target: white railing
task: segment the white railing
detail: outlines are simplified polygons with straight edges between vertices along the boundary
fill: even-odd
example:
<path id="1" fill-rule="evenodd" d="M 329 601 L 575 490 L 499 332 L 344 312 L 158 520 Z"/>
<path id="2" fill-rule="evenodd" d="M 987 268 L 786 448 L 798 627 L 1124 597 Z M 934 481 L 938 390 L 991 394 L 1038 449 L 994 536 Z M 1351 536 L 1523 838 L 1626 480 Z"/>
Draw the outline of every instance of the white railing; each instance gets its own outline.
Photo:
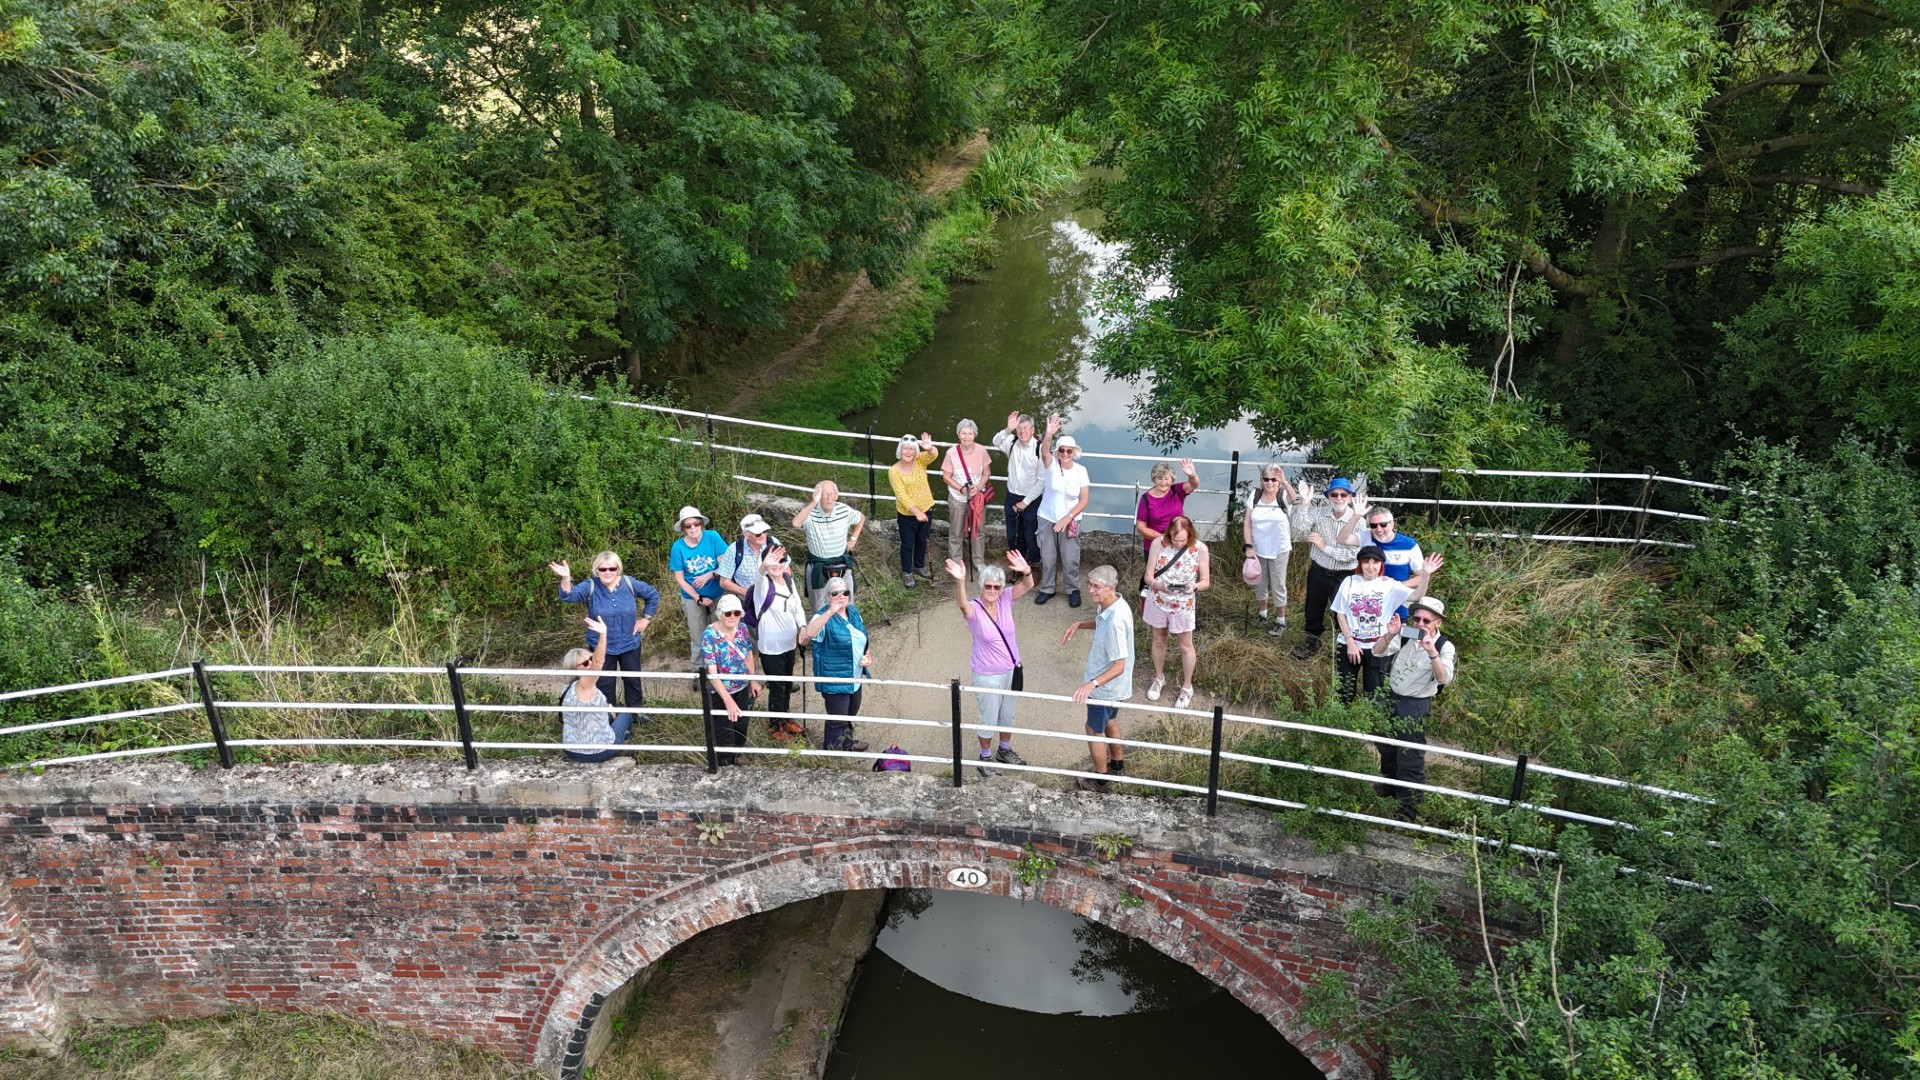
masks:
<path id="1" fill-rule="evenodd" d="M 951 768 L 954 787 L 963 786 L 968 765 L 986 771 L 1102 780 L 1144 791 L 1201 796 L 1211 816 L 1222 799 L 1267 808 L 1310 812 L 1366 825 L 1458 841 L 1494 843 L 1485 837 L 1336 806 L 1318 806 L 1221 785 L 1221 766 L 1229 763 L 1392 787 L 1431 796 L 1610 829 L 1636 830 L 1641 827 L 1625 820 L 1553 805 L 1554 791 L 1526 793 L 1528 775 L 1699 805 L 1711 805 L 1711 799 L 1671 788 L 1555 767 L 1522 756 L 1510 757 L 1288 720 L 1122 701 L 1106 703 L 1135 716 L 1151 719 L 1186 718 L 1208 721 L 1208 745 L 1112 737 L 1037 727 L 991 728 L 1012 736 L 1205 758 L 1209 780 L 1205 785 L 1141 776 L 979 759 L 965 753 L 965 729 L 988 730 L 963 719 L 963 696 L 995 695 L 1037 702 L 1076 704 L 1070 696 L 969 686 L 958 682 L 755 675 L 757 682 L 783 681 L 802 687 L 825 683 L 948 691 L 949 708 L 945 716 L 834 716 L 822 712 L 743 710 L 742 717 L 950 730 L 952 755 L 902 754 L 806 746 L 722 745 L 726 731 L 703 692 L 699 706 L 643 706 L 633 710 L 653 716 L 700 716 L 703 743 L 644 742 L 574 745 L 545 741 L 489 741 L 473 736 L 473 715 L 524 714 L 545 718 L 564 712 L 606 713 L 602 706 L 466 701 L 465 678 L 552 678 L 557 685 L 580 676 L 578 670 L 535 668 L 252 664 L 195 664 L 191 667 L 6 693 L 0 700 L 17 702 L 77 691 L 188 679 L 187 688 L 168 687 L 178 703 L 0 727 L 0 738 L 189 711 L 201 711 L 212 738 L 164 745 L 42 757 L 10 763 L 17 770 L 174 753 L 214 751 L 223 767 L 232 767 L 236 748 L 358 747 L 460 751 L 468 769 L 478 768 L 479 752 L 696 753 L 714 773 L 723 755 L 871 761 L 880 756 Z M 1272 730 L 1416 750 L 1477 769 L 1512 772 L 1508 796 L 1425 783 L 1389 782 L 1378 776 L 1319 763 L 1264 756 L 1228 748 L 1228 724 L 1238 733 Z M 246 711 L 452 713 L 458 737 L 228 737 L 226 715 Z M 435 700 L 405 702 L 294 700 L 281 695 L 257 698 L 215 694 L 216 676 L 323 675 L 429 678 Z M 669 684 L 697 694 L 704 679 L 689 672 L 605 671 L 596 676 Z"/>
<path id="2" fill-rule="evenodd" d="M 1671 486 L 1690 493 L 1731 490 L 1724 485 L 1661 475 L 1650 469 L 1642 473 L 1495 469 L 1454 469 L 1425 466 L 1387 466 L 1384 474 L 1435 477 L 1440 486 L 1450 479 L 1470 481 L 1478 477 L 1632 483 L 1641 484 L 1638 503 L 1498 500 L 1441 497 L 1438 485 L 1432 497 L 1401 494 L 1372 496 L 1372 502 L 1410 508 L 1554 511 L 1570 515 L 1613 515 L 1632 524 L 1630 537 L 1544 532 L 1467 532 L 1460 535 L 1527 539 L 1548 542 L 1644 545 L 1658 547 L 1691 548 L 1688 542 L 1646 536 L 1648 521 L 1707 522 L 1713 517 L 1649 505 L 1658 486 Z M 850 460 L 794 454 L 722 441 L 714 435 L 714 425 L 728 425 L 805 435 L 850 439 L 891 446 L 899 441 L 896 435 L 799 426 L 577 393 L 576 398 L 704 423 L 709 437 L 671 436 L 669 442 L 692 448 L 707 448 L 710 452 L 868 472 L 869 478 L 891 466 L 891 459 Z M 1227 498 L 1226 516 L 1194 522 L 1203 529 L 1230 525 L 1240 496 L 1239 471 L 1245 465 L 1251 479 L 1268 464 L 1278 464 L 1293 473 L 1336 472 L 1332 464 L 1281 459 L 1279 451 L 1253 447 L 1244 453 L 1236 449 L 1230 458 L 1188 458 L 1196 465 L 1228 467 L 1227 487 L 1197 487 L 1193 494 Z M 1104 453 L 1081 448 L 1081 459 L 1158 463 L 1178 460 L 1167 456 Z M 783 490 L 809 492 L 812 486 L 742 473 L 731 473 L 735 481 Z M 843 489 L 841 497 L 881 504 L 894 501 L 890 494 Z M 1082 518 L 1131 523 L 1132 514 L 1088 511 Z M 1094 481 L 1092 489 L 1141 492 L 1139 485 Z M 950 441 L 932 440 L 937 447 L 957 445 Z M 990 478 L 1003 484 L 1008 478 L 997 474 Z M 991 512 L 1004 513 L 1003 506 L 992 505 Z"/>

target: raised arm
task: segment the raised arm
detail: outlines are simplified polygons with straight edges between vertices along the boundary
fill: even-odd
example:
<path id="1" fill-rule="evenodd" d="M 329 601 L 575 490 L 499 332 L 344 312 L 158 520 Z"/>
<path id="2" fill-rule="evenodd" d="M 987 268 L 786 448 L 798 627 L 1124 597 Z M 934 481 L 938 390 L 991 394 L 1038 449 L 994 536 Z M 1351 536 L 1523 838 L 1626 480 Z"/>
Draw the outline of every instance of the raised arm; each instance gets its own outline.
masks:
<path id="1" fill-rule="evenodd" d="M 953 578 L 955 582 L 956 605 L 963 618 L 969 616 L 968 608 L 969 602 L 966 578 L 966 568 L 964 563 L 953 559 L 948 559 L 945 564 L 947 571 Z"/>
<path id="2" fill-rule="evenodd" d="M 1192 458 L 1183 458 L 1180 463 L 1185 477 L 1182 485 L 1184 493 L 1190 495 L 1199 487 L 1200 480 Z"/>

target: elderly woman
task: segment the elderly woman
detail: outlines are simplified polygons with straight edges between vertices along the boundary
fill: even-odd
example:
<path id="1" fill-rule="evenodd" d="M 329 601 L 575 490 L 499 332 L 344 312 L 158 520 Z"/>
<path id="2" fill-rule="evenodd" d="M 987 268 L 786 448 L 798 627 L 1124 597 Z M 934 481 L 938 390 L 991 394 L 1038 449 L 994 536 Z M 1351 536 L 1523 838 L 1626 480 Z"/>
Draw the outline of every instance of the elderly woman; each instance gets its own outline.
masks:
<path id="1" fill-rule="evenodd" d="M 1264 623 L 1272 612 L 1273 623 L 1268 632 L 1270 636 L 1282 636 L 1287 626 L 1287 584 L 1288 562 L 1292 544 L 1291 515 L 1294 495 L 1279 464 L 1271 463 L 1264 469 L 1258 486 L 1250 495 L 1243 523 L 1244 554 L 1257 558 L 1262 575 L 1254 591 L 1259 604 L 1258 618 Z"/>
<path id="2" fill-rule="evenodd" d="M 812 644 L 813 666 L 829 717 L 850 717 L 858 714 L 862 695 L 859 681 L 870 664 L 867 632 L 858 609 L 851 604 L 850 590 L 843 579 L 833 578 L 825 584 L 826 607 L 800 629 L 799 642 Z M 854 738 L 851 721 L 829 719 L 825 722 L 824 747 L 829 750 L 866 751 L 869 744 Z"/>
<path id="3" fill-rule="evenodd" d="M 897 447 L 897 460 L 888 470 L 888 481 L 895 499 L 899 537 L 901 570 L 904 587 L 914 588 L 916 574 L 932 579 L 926 564 L 930 526 L 929 513 L 934 504 L 927 476 L 927 467 L 938 457 L 929 433 L 922 432 L 917 440 L 910 435 L 902 437 Z"/>
<path id="4" fill-rule="evenodd" d="M 755 638 L 761 669 L 768 678 L 768 711 L 775 714 L 790 712 L 793 684 L 778 676 L 791 676 L 794 672 L 800 627 L 806 622 L 806 612 L 791 570 L 791 560 L 786 547 L 776 544 L 762 562 L 762 573 L 747 597 L 748 616 L 755 624 Z M 783 741 L 793 736 L 804 734 L 804 726 L 795 719 L 769 715 L 769 732 L 774 739 Z"/>
<path id="5" fill-rule="evenodd" d="M 624 743 L 633 721 L 633 714 L 611 715 L 607 696 L 598 687 L 599 675 L 606 658 L 608 628 L 602 620 L 588 616 L 584 623 L 596 644 L 592 650 L 577 647 L 566 652 L 560 665 L 564 669 L 580 671 L 580 675 L 569 680 L 560 698 L 563 745 L 608 745 Z M 612 748 L 596 751 L 564 751 L 566 759 L 582 762 L 599 762 L 614 758 L 620 752 Z"/>
<path id="6" fill-rule="evenodd" d="M 1166 461 L 1156 462 L 1150 470 L 1151 488 L 1142 495 L 1137 506 L 1135 532 L 1143 537 L 1143 555 L 1150 551 L 1153 541 L 1161 537 L 1173 519 L 1184 513 L 1184 499 L 1199 487 L 1199 478 L 1191 459 L 1182 459 L 1179 465 L 1186 478 L 1176 486 L 1174 482 L 1175 471 L 1172 464 Z"/>
<path id="7" fill-rule="evenodd" d="M 977 442 L 978 426 L 970 419 L 962 419 L 956 427 L 957 444 L 948 450 L 942 465 L 942 474 L 947 486 L 950 529 L 948 542 L 950 559 L 960 559 L 964 542 L 971 545 L 972 563 L 977 573 L 985 566 L 985 508 L 992 495 L 989 451 Z"/>
<path id="8" fill-rule="evenodd" d="M 1198 593 L 1210 586 L 1210 561 L 1207 546 L 1198 539 L 1192 520 L 1181 514 L 1171 519 L 1162 535 L 1151 542 L 1143 578 L 1147 593 L 1142 617 L 1151 630 L 1151 657 L 1155 674 L 1145 693 L 1149 701 L 1157 701 L 1165 684 L 1164 672 L 1168 638 L 1172 635 L 1181 653 L 1183 684 L 1173 707 L 1187 708 L 1193 697 L 1192 679 L 1198 661 L 1193 641 Z"/>
<path id="9" fill-rule="evenodd" d="M 744 606 L 739 596 L 727 594 L 716 603 L 716 624 L 707 627 L 702 636 L 701 653 L 707 679 L 705 691 L 713 711 L 725 713 L 725 721 L 716 718 L 716 746 L 739 747 L 746 745 L 747 721 L 741 713 L 751 707 L 762 686 L 751 678 L 755 673 L 753 641 L 742 623 Z M 718 754 L 718 764 L 737 765 L 740 758 L 738 754 Z"/>
<path id="10" fill-rule="evenodd" d="M 1090 502 L 1090 479 L 1085 467 L 1077 463 L 1079 448 L 1072 436 L 1056 436 L 1059 424 L 1057 417 L 1049 417 L 1044 445 L 1053 459 L 1044 473 L 1039 516 L 1039 537 L 1042 561 L 1042 579 L 1035 597 L 1035 604 L 1046 604 L 1062 583 L 1068 589 L 1068 606 L 1076 608 L 1082 603 L 1079 585 L 1079 518 Z"/>
<path id="11" fill-rule="evenodd" d="M 642 637 L 659 605 L 659 593 L 652 585 L 624 574 L 621 557 L 609 550 L 601 552 L 592 559 L 594 579 L 574 585 L 568 561 L 549 563 L 549 570 L 559 578 L 558 591 L 561 602 L 587 604 L 587 613 L 607 624 L 612 640 L 606 643 L 606 663 L 612 670 L 641 671 Z M 642 680 L 602 676 L 597 685 L 610 704 L 619 698 L 630 709 L 645 704 Z M 599 644 L 596 634 L 588 633 L 586 644 L 590 650 Z"/>
<path id="12" fill-rule="evenodd" d="M 981 573 L 979 598 L 969 601 L 964 563 L 956 559 L 947 560 L 946 567 L 956 584 L 956 603 L 967 622 L 972 639 L 970 661 L 972 686 L 994 690 L 1020 690 L 1014 683 L 1021 664 L 1012 604 L 1033 586 L 1030 569 L 1020 552 L 1011 549 L 1007 554 L 1008 565 L 1022 580 L 1009 589 L 1006 572 L 998 566 L 989 566 Z M 976 694 L 981 722 L 977 729 L 979 758 L 1023 766 L 1024 760 L 1012 748 L 1010 730 L 1013 725 L 1017 698 L 993 693 Z M 999 743 L 996 754 L 992 739 L 997 732 Z"/>
<path id="13" fill-rule="evenodd" d="M 719 563 L 728 546 L 723 537 L 708 531 L 709 519 L 693 505 L 681 507 L 678 523 L 682 536 L 670 547 L 669 568 L 680 591 L 681 603 L 689 631 L 690 662 L 694 671 L 700 670 L 700 643 L 703 632 L 712 621 L 713 606 L 723 593 L 719 578 Z"/>
<path id="14" fill-rule="evenodd" d="M 865 516 L 841 500 L 837 484 L 829 479 L 816 483 L 812 498 L 793 518 L 793 527 L 803 529 L 807 548 L 807 588 L 816 612 L 824 609 L 826 598 L 824 587 L 829 579 L 838 578 L 851 592 L 854 549 L 864 527 Z"/>

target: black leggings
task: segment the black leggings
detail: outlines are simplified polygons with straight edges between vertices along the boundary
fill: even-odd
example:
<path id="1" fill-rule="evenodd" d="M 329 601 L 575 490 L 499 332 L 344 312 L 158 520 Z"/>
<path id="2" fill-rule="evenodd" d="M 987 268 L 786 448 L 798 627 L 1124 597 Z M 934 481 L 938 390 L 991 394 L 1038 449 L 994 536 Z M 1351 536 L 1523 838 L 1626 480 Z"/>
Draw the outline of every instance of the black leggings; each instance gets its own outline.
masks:
<path id="1" fill-rule="evenodd" d="M 1305 631 L 1309 637 L 1320 637 L 1325 631 L 1329 607 L 1342 581 L 1352 574 L 1352 570 L 1330 570 L 1315 562 L 1310 562 L 1306 582 L 1306 598 Z"/>
<path id="2" fill-rule="evenodd" d="M 908 575 L 926 566 L 931 520 L 922 520 L 909 515 L 897 516 L 899 535 L 900 559 L 902 575 Z"/>
<path id="3" fill-rule="evenodd" d="M 776 713 L 789 711 L 795 684 L 782 680 L 770 678 L 766 680 L 768 696 L 768 711 Z M 797 650 L 791 650 L 780 654 L 759 653 L 763 672 L 768 676 L 788 676 L 793 674 Z M 778 717 L 769 717 L 768 722 L 770 732 L 789 722 L 802 722 Z"/>

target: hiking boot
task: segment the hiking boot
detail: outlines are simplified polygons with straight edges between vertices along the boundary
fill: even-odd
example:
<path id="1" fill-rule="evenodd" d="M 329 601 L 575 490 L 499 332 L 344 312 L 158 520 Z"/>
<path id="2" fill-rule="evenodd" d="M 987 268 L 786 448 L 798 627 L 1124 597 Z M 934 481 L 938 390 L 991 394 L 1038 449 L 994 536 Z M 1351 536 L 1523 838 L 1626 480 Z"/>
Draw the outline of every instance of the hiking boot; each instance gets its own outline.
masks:
<path id="1" fill-rule="evenodd" d="M 975 765 L 977 776 L 982 779 L 991 777 L 991 772 L 986 768 L 984 764 L 988 759 L 979 759 L 980 762 Z"/>
<path id="2" fill-rule="evenodd" d="M 1268 632 L 1269 636 L 1280 637 L 1285 633 L 1288 624 L 1286 618 L 1283 616 L 1276 619 Z"/>
<path id="3" fill-rule="evenodd" d="M 916 580 L 912 574 L 903 574 L 903 587 L 910 590 L 915 588 Z"/>
<path id="4" fill-rule="evenodd" d="M 1109 781 L 1102 779 L 1097 779 L 1082 776 L 1076 779 L 1076 785 L 1080 790 L 1097 793 L 1107 793 L 1110 787 Z"/>
<path id="5" fill-rule="evenodd" d="M 1126 765 L 1125 759 L 1114 759 L 1110 758 L 1108 764 L 1108 773 L 1111 775 L 1124 775 L 1126 771 L 1125 765 Z"/>
<path id="6" fill-rule="evenodd" d="M 996 760 L 1004 764 L 1017 765 L 1026 765 L 1025 760 L 1009 746 L 1000 746 L 994 756 Z"/>
<path id="7" fill-rule="evenodd" d="M 1035 605 L 1044 605 L 1055 595 L 1051 592 L 1040 591 L 1036 593 L 1034 601 Z"/>
<path id="8" fill-rule="evenodd" d="M 869 748 L 869 743 L 858 739 L 849 741 L 843 745 L 842 749 L 852 752 L 866 752 Z"/>
<path id="9" fill-rule="evenodd" d="M 930 568 L 924 565 L 915 568 L 914 574 L 930 582 L 933 581 L 933 575 Z"/>
<path id="10" fill-rule="evenodd" d="M 791 733 L 783 726 L 776 723 L 769 728 L 769 737 L 774 740 L 783 742 L 787 740 L 791 737 Z"/>
<path id="11" fill-rule="evenodd" d="M 1082 602 L 1081 594 L 1079 590 L 1072 590 L 1068 596 L 1068 603 L 1071 608 L 1077 608 L 1081 606 Z"/>
<path id="12" fill-rule="evenodd" d="M 1292 649 L 1290 655 L 1297 660 L 1306 660 L 1311 659 L 1320 651 L 1321 643 L 1319 636 L 1310 635 Z"/>

